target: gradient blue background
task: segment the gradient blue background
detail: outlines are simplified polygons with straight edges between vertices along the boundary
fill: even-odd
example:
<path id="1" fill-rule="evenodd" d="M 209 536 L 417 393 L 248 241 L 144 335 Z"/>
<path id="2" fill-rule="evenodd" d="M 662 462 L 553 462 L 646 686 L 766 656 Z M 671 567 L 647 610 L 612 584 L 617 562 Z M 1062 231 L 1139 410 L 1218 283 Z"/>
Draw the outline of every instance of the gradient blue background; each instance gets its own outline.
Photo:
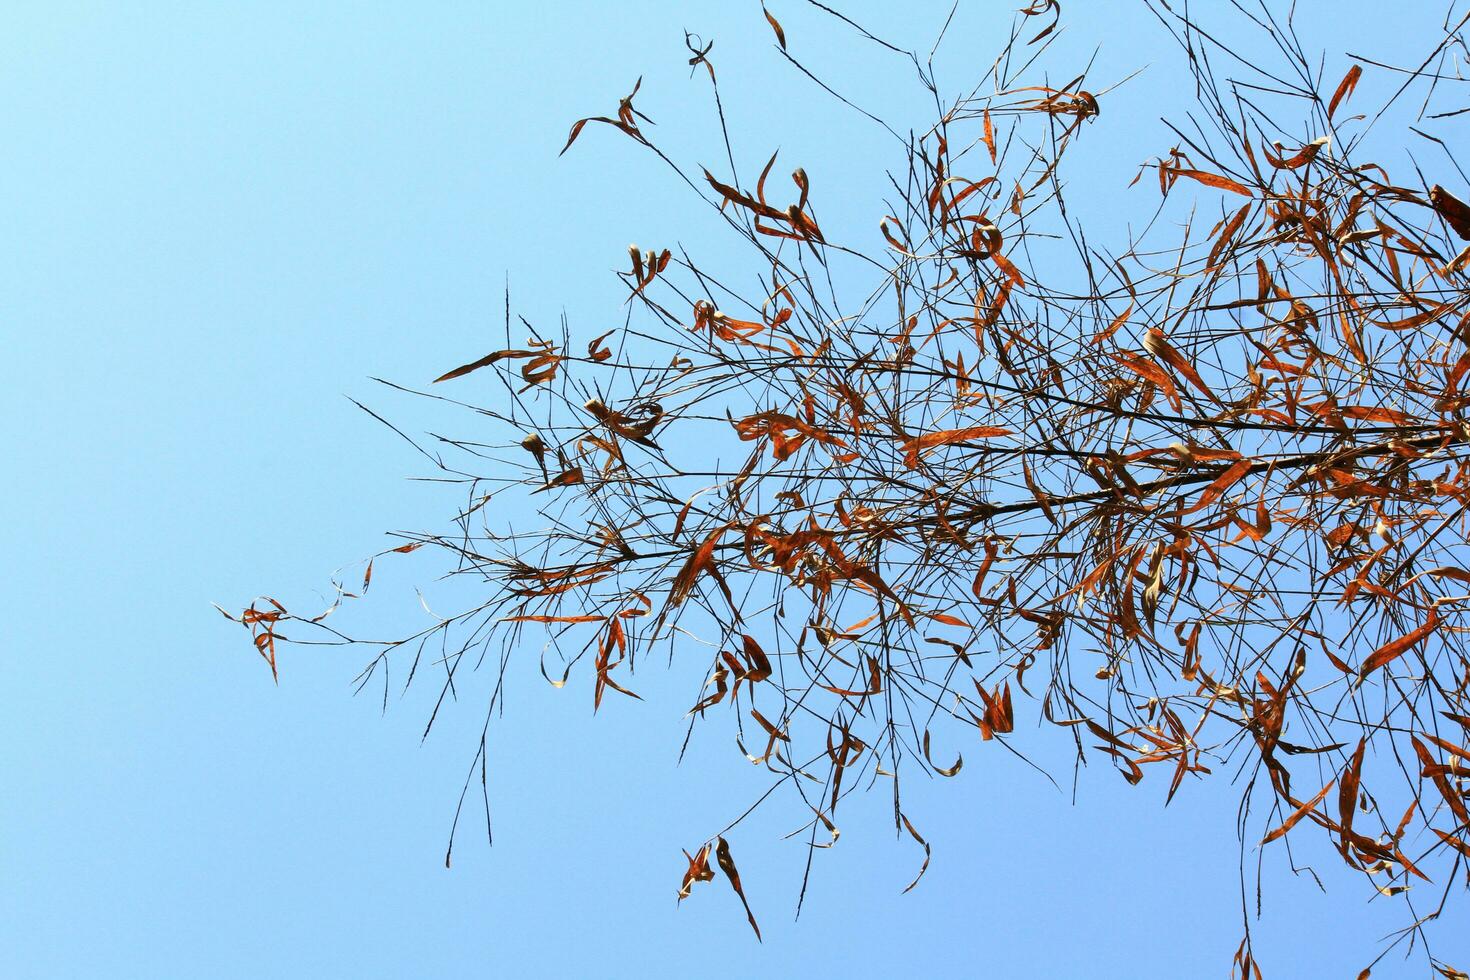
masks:
<path id="1" fill-rule="evenodd" d="M 373 374 L 416 385 L 495 346 L 505 279 L 531 320 L 551 327 L 564 311 L 583 340 L 617 325 L 625 244 L 684 243 L 714 256 L 730 245 L 689 196 L 616 132 L 592 127 L 568 156 L 556 159 L 571 119 L 608 110 L 642 73 L 640 105 L 675 152 L 720 165 L 703 77 L 689 78 L 681 30 L 710 35 L 745 175 L 775 148 L 810 172 L 820 207 L 876 247 L 882 185 L 873 161 L 900 162 L 880 132 L 837 107 L 778 58 L 756 3 L 618 4 L 7 4 L 0 13 L 0 400 L 5 432 L 0 748 L 0 974 L 9 977 L 822 976 L 1221 977 L 1241 933 L 1231 772 L 1186 788 L 1166 812 L 1160 773 L 1133 790 L 1100 764 L 1062 793 L 994 747 L 968 742 L 959 779 L 910 786 L 910 811 L 935 848 L 922 885 L 901 897 L 921 858 L 912 840 L 895 840 L 880 797 L 849 805 L 839 846 L 820 854 L 802 918 L 792 921 L 804 846 L 780 839 L 801 817 L 777 811 L 731 837 L 767 941 L 757 946 L 723 881 L 675 908 L 681 854 L 739 809 L 759 783 L 721 734 L 676 768 L 687 690 L 640 670 L 643 703 L 615 697 L 594 720 L 588 676 L 557 692 L 521 669 L 492 736 L 490 777 L 497 843 L 486 849 L 471 818 L 451 871 L 441 863 L 450 817 L 484 707 L 478 691 L 421 745 L 427 689 L 381 709 L 376 691 L 350 697 L 359 653 L 287 651 L 278 688 L 242 633 L 209 606 L 241 607 L 262 590 L 309 608 L 334 569 L 389 545 L 384 530 L 436 527 L 457 499 L 408 477 L 427 474 L 410 449 L 341 396 L 348 393 L 412 427 L 471 432 L 368 381 Z M 1065 66 L 1102 44 L 1095 79 L 1153 66 L 1103 103 L 1069 193 L 1096 213 L 1099 233 L 1139 163 L 1171 145 L 1156 118 L 1185 109 L 1179 54 L 1140 3 L 1066 3 Z M 1267 853 L 1267 914 L 1255 942 L 1271 977 L 1353 977 L 1405 914 L 1341 873 L 1331 852 L 1303 845 L 1333 894 L 1286 873 L 1280 850 Z M 928 124 L 909 70 L 795 0 L 775 0 L 794 52 L 906 126 Z M 1304 3 L 1303 34 L 1328 49 L 1330 79 L 1346 70 L 1345 49 L 1408 57 L 1418 39 L 1372 26 L 1379 3 Z M 972 4 L 950 38 L 941 79 L 955 93 L 986 68 L 1016 4 Z M 412 586 L 436 571 L 417 555 L 377 567 L 373 602 L 352 614 L 363 628 L 417 623 Z M 861 3 L 842 8 L 902 45 L 928 47 L 947 5 Z M 1374 977 L 1422 973 L 1387 961 Z M 1443 956 L 1470 963 L 1470 939 Z"/>

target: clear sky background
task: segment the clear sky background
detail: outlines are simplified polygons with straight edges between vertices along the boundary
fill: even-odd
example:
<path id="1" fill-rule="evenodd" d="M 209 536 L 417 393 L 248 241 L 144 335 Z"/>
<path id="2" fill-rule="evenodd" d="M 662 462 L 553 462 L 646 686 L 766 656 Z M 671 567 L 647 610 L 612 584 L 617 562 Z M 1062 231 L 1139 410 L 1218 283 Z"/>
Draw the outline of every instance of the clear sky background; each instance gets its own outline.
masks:
<path id="1" fill-rule="evenodd" d="M 418 385 L 495 347 L 505 280 L 528 319 L 551 326 L 564 311 L 581 340 L 617 325 L 626 245 L 682 242 L 709 255 L 727 246 L 693 199 L 617 133 L 591 128 L 567 157 L 556 158 L 572 119 L 611 110 L 641 73 L 640 103 L 670 146 L 717 165 L 704 78 L 689 79 L 681 31 L 707 35 L 746 172 L 781 145 L 786 166 L 805 165 L 822 208 L 877 241 L 878 162 L 900 163 L 881 134 L 823 96 L 777 56 L 757 3 L 7 4 L 0 13 L 0 402 L 5 434 L 0 612 L 0 974 L 8 977 L 823 976 L 1179 977 L 1224 975 L 1240 933 L 1241 890 L 1229 770 L 1184 789 L 1166 811 L 1159 773 L 1134 789 L 1099 764 L 1063 793 L 995 747 L 969 742 L 960 778 L 914 787 L 911 812 L 935 849 L 926 880 L 902 896 L 922 857 L 913 841 L 895 838 L 877 795 L 848 809 L 839 846 L 820 854 L 802 917 L 793 920 L 804 850 L 789 809 L 731 836 L 766 942 L 757 945 L 723 880 L 675 908 L 682 854 L 748 802 L 759 784 L 721 735 L 675 766 L 688 692 L 640 670 L 646 702 L 614 699 L 593 719 L 588 675 L 555 692 L 529 668 L 514 676 L 506 716 L 493 726 L 490 777 L 496 844 L 463 836 L 451 871 L 441 858 L 483 708 L 478 690 L 422 745 L 427 689 L 400 700 L 350 696 L 360 652 L 286 651 L 278 688 L 242 633 L 209 606 L 241 607 L 262 591 L 309 608 L 333 570 L 388 546 L 384 530 L 437 527 L 456 499 L 407 477 L 427 475 L 413 451 L 343 398 L 350 394 L 409 427 L 445 426 L 444 417 L 373 384 L 372 375 Z M 1155 120 L 1185 108 L 1180 56 L 1139 2 L 1068 2 L 1063 55 L 1101 51 L 1094 77 L 1106 82 L 1151 66 L 1109 100 L 1085 137 L 1094 165 L 1073 175 L 1072 199 L 1092 200 L 1100 231 L 1139 163 L 1171 145 Z M 1255 944 L 1272 977 L 1353 977 L 1404 915 L 1348 877 L 1330 851 L 1304 848 L 1332 895 L 1266 854 L 1266 913 Z M 772 0 L 795 52 L 904 125 L 928 125 L 907 70 L 797 0 Z M 1327 51 L 1329 79 L 1347 70 L 1343 50 L 1417 51 L 1413 30 L 1383 30 L 1379 2 L 1303 2 L 1304 35 Z M 957 93 L 986 68 L 1016 4 L 975 2 L 950 38 L 941 82 Z M 357 626 L 414 623 L 413 584 L 435 572 L 416 555 L 380 567 Z M 948 5 L 849 3 L 841 8 L 901 45 L 928 47 Z M 1470 963 L 1470 939 L 1440 955 Z"/>

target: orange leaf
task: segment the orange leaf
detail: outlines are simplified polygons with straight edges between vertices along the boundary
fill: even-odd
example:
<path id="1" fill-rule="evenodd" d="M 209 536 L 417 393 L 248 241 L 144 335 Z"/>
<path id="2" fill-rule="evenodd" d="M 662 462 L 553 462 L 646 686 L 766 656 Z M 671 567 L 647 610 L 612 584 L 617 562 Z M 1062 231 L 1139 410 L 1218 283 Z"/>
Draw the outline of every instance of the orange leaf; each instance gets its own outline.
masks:
<path id="1" fill-rule="evenodd" d="M 1431 606 L 1428 616 L 1422 625 L 1409 633 L 1378 648 L 1361 666 L 1358 673 L 1358 682 L 1361 683 L 1368 675 L 1385 666 L 1428 638 L 1438 628 L 1438 613 L 1436 607 Z"/>
<path id="2" fill-rule="evenodd" d="M 1144 346 L 1148 351 L 1161 359 L 1187 380 L 1204 395 L 1212 400 L 1218 401 L 1215 395 L 1205 384 L 1189 360 L 1182 356 L 1166 339 L 1160 328 L 1151 328 L 1145 333 Z"/>
<path id="3" fill-rule="evenodd" d="M 988 426 L 978 426 L 962 429 L 943 430 L 930 433 L 905 441 L 901 447 L 906 453 L 905 461 L 909 468 L 916 468 L 919 451 L 939 446 L 963 443 L 981 439 L 997 438 L 1012 434 L 1011 430 L 1005 428 Z"/>
<path id="4" fill-rule="evenodd" d="M 684 853 L 689 862 L 689 866 L 684 875 L 678 894 L 679 901 L 687 898 L 694 883 L 699 882 L 705 882 L 713 880 L 714 874 L 708 863 L 710 846 L 707 842 L 695 855 L 690 855 L 686 850 Z"/>
<path id="5" fill-rule="evenodd" d="M 1218 500 L 1226 490 L 1248 474 L 1254 465 L 1253 460 L 1245 459 L 1237 462 L 1228 468 L 1206 487 L 1196 504 L 1183 512 L 1187 515 L 1203 509 Z"/>
<path id="6" fill-rule="evenodd" d="M 678 607 L 690 593 L 698 575 L 709 567 L 717 542 L 727 529 L 728 525 L 719 528 L 710 534 L 698 549 L 694 551 L 676 576 L 670 589 L 668 605 L 672 607 Z"/>
<path id="7" fill-rule="evenodd" d="M 1342 101 L 1351 96 L 1362 73 L 1361 66 L 1353 65 L 1348 71 L 1337 88 L 1329 103 L 1328 110 L 1328 117 L 1331 118 Z"/>
<path id="8" fill-rule="evenodd" d="M 1251 190 L 1238 182 L 1223 176 L 1191 169 L 1180 169 L 1171 167 L 1166 169 L 1171 175 L 1188 177 L 1208 186 L 1249 197 L 1253 196 Z"/>
<path id="9" fill-rule="evenodd" d="M 1335 777 L 1327 783 L 1311 800 L 1301 806 L 1289 816 L 1283 824 L 1266 835 L 1261 842 L 1262 846 L 1284 836 L 1303 818 L 1320 804 L 1336 781 Z"/>
<path id="10" fill-rule="evenodd" d="M 1093 345 L 1098 344 L 1110 338 L 1126 323 L 1134 309 L 1134 305 L 1130 303 L 1123 313 L 1114 318 L 1108 327 L 1094 336 L 1092 340 Z"/>

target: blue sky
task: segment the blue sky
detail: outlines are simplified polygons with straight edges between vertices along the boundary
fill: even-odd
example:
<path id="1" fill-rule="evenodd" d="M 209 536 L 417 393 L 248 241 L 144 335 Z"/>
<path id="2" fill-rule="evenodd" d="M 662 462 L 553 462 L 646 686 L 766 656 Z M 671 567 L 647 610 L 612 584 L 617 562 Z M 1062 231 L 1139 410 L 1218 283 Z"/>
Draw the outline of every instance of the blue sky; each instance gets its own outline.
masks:
<path id="1" fill-rule="evenodd" d="M 852 805 L 839 846 L 820 855 L 805 910 L 793 921 L 803 850 L 776 814 L 731 838 L 767 941 L 754 944 L 735 899 L 719 882 L 675 908 L 682 855 L 749 800 L 758 784 L 723 744 L 675 766 L 685 691 L 644 674 L 646 702 L 613 701 L 594 720 L 587 676 L 556 692 L 525 671 L 491 733 L 496 845 L 461 839 L 452 871 L 441 863 L 449 820 L 478 729 L 479 707 L 455 713 L 423 744 L 424 692 L 390 704 L 350 695 L 360 653 L 286 652 L 280 685 L 210 602 L 238 608 L 263 590 L 309 606 L 333 570 L 388 546 L 384 530 L 435 527 L 455 500 L 425 483 L 413 452 L 342 397 L 352 395 L 413 428 L 443 419 L 371 383 L 373 375 L 417 385 L 492 348 L 507 278 L 521 313 L 588 339 L 616 324 L 627 242 L 722 246 L 715 225 L 689 222 L 696 203 L 612 131 L 588 130 L 572 153 L 556 158 L 572 119 L 610 110 L 641 73 L 640 103 L 669 145 L 716 164 L 704 81 L 689 78 L 681 31 L 711 36 L 732 131 L 751 171 L 777 146 L 822 188 L 851 189 L 853 223 L 878 239 L 873 161 L 893 148 L 802 80 L 775 54 L 757 3 L 677 4 L 632 0 L 617 4 L 9 4 L 0 17 L 0 214 L 9 247 L 0 268 L 7 473 L 0 656 L 5 668 L 0 815 L 0 973 L 16 977 L 808 976 L 957 975 L 1110 977 L 1223 975 L 1239 936 L 1240 881 L 1229 775 L 1184 790 L 1165 811 L 1158 777 L 1132 790 L 1101 764 L 1060 792 L 1006 755 L 971 743 L 960 778 L 913 789 L 935 860 L 921 886 L 901 897 L 921 858 L 912 840 L 895 840 L 877 797 Z M 1140 3 L 1087 4 L 1066 3 L 1067 48 L 1082 57 L 1101 44 L 1097 78 L 1153 66 L 1111 100 L 1087 137 L 1094 164 L 1072 193 L 1107 203 L 1168 140 L 1153 120 L 1184 106 L 1178 55 Z M 1401 915 L 1341 873 L 1331 852 L 1306 851 L 1332 895 L 1270 853 L 1257 950 L 1272 976 L 1354 976 Z M 906 122 L 926 125 L 905 70 L 793 0 L 772 4 L 794 48 Z M 1303 34 L 1328 50 L 1329 78 L 1347 69 L 1343 50 L 1412 50 L 1371 27 L 1378 3 L 1312 5 Z M 951 40 L 945 76 L 956 91 L 986 64 L 1012 13 L 1006 4 L 976 6 Z M 393 626 L 416 614 L 411 585 L 434 571 L 415 556 L 380 566 L 357 624 Z M 860 4 L 842 7 L 900 44 L 928 46 L 948 6 Z"/>

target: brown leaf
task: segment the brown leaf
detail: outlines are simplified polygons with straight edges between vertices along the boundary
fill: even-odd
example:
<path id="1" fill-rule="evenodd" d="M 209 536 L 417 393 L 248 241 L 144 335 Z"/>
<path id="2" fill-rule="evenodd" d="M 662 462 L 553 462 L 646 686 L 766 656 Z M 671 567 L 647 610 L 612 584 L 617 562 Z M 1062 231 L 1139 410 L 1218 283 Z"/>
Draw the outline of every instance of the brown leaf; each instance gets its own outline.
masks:
<path id="1" fill-rule="evenodd" d="M 1450 226 L 1462 240 L 1470 241 L 1470 207 L 1437 184 L 1430 189 L 1430 201 L 1433 208 Z"/>
<path id="2" fill-rule="evenodd" d="M 1353 755 L 1341 774 L 1338 795 L 1339 831 L 1345 843 L 1353 837 L 1351 829 L 1356 810 L 1367 738 L 1362 738 Z"/>
<path id="3" fill-rule="evenodd" d="M 1269 833 L 1262 839 L 1261 844 L 1265 845 L 1284 836 L 1303 818 L 1321 803 L 1336 782 L 1335 778 L 1327 783 L 1312 799 L 1303 804 L 1288 817 L 1282 825 Z"/>
<path id="4" fill-rule="evenodd" d="M 1091 342 L 1096 345 L 1110 338 L 1127 322 L 1133 311 L 1135 305 L 1130 303 L 1123 313 L 1114 318 L 1107 328 L 1094 335 Z"/>
<path id="5" fill-rule="evenodd" d="M 1255 462 L 1246 458 L 1237 462 L 1228 468 L 1209 484 L 1194 505 L 1184 511 L 1185 514 L 1194 513 L 1209 506 L 1219 499 L 1229 488 L 1249 474 Z"/>
<path id="6" fill-rule="evenodd" d="M 1012 284 L 1018 286 L 1025 286 L 1025 281 L 1021 273 L 1007 258 L 998 252 L 994 252 L 991 256 L 991 260 L 998 266 Z"/>
<path id="7" fill-rule="evenodd" d="M 1470 857 L 1470 844 L 1464 840 L 1447 833 L 1436 828 L 1430 828 L 1445 844 L 1467 857 Z"/>
<path id="8" fill-rule="evenodd" d="M 1027 44 L 1034 44 L 1051 34 L 1058 26 L 1061 14 L 1061 5 L 1059 0 L 1038 0 L 1020 11 L 1023 15 L 1032 16 L 1043 14 L 1049 11 L 1053 14 L 1051 23 L 1032 38 Z"/>
<path id="9" fill-rule="evenodd" d="M 766 732 L 772 738 L 786 742 L 790 742 L 790 737 L 775 726 L 759 712 L 756 708 L 752 707 L 750 713 L 752 717 Z"/>
<path id="10" fill-rule="evenodd" d="M 611 350 L 601 343 L 615 331 L 610 330 L 589 342 L 587 349 L 589 357 L 594 361 L 601 362 L 609 359 L 612 355 Z"/>
<path id="11" fill-rule="evenodd" d="M 749 683 L 756 683 L 768 679 L 772 673 L 772 668 L 767 656 L 754 638 L 747 634 L 742 636 L 744 654 L 749 666 L 745 676 Z"/>
<path id="12" fill-rule="evenodd" d="M 555 488 L 584 483 L 584 474 L 582 468 L 578 466 L 569 469 L 559 474 L 542 487 L 536 493 Z"/>
<path id="13" fill-rule="evenodd" d="M 1226 250 L 1243 224 L 1254 205 L 1246 204 L 1223 227 L 1205 263 L 1205 270 L 1210 271 L 1216 268 L 1221 256 L 1226 255 Z"/>
<path id="14" fill-rule="evenodd" d="M 1279 158 L 1265 150 L 1266 159 L 1276 168 L 1289 170 L 1298 168 L 1313 160 L 1320 151 L 1330 143 L 1330 137 L 1324 136 L 1304 145 L 1296 154 L 1286 158 Z"/>
<path id="15" fill-rule="evenodd" d="M 710 846 L 707 842 L 694 856 L 685 851 L 684 852 L 689 865 L 683 877 L 677 898 L 680 902 L 689 895 L 693 885 L 697 882 L 707 882 L 713 880 L 714 874 L 708 863 Z"/>
<path id="16" fill-rule="evenodd" d="M 1188 177 L 1208 186 L 1249 197 L 1253 196 L 1252 190 L 1232 179 L 1219 175 L 1191 169 L 1166 168 L 1168 173 L 1174 176 Z"/>
<path id="17" fill-rule="evenodd" d="M 532 351 L 499 350 L 479 359 L 456 368 L 435 379 L 433 383 L 437 383 L 461 377 L 479 369 L 493 364 L 507 357 L 533 357 Z"/>
<path id="18" fill-rule="evenodd" d="M 1150 359 L 1134 355 L 1114 353 L 1109 356 L 1121 365 L 1131 370 L 1156 386 L 1162 391 L 1172 407 L 1177 411 L 1183 406 L 1176 387 L 1166 372 Z"/>
<path id="19" fill-rule="evenodd" d="M 963 759 L 962 754 L 957 753 L 957 758 L 953 766 L 946 768 L 935 765 L 930 754 L 930 733 L 926 728 L 922 742 L 922 747 L 925 758 L 936 773 L 946 777 L 953 777 L 963 768 Z"/>
<path id="20" fill-rule="evenodd" d="M 668 603 L 670 607 L 678 607 L 690 593 L 699 574 L 709 568 L 717 542 L 728 528 L 727 524 L 709 534 L 704 542 L 694 551 L 676 576 L 670 588 Z"/>
<path id="21" fill-rule="evenodd" d="M 774 16 L 767 10 L 763 3 L 762 10 L 764 15 L 776 36 L 780 47 L 783 51 L 786 50 L 787 44 L 783 28 Z"/>
<path id="22" fill-rule="evenodd" d="M 589 120 L 585 118 L 575 121 L 571 127 L 567 140 L 559 154 L 559 156 L 564 154 L 578 137 Z"/>
<path id="23" fill-rule="evenodd" d="M 744 906 L 748 920 L 759 941 L 761 940 L 761 934 L 743 889 L 739 874 L 733 861 L 727 841 L 722 836 L 717 839 L 716 852 L 717 863 L 726 876 Z"/>
<path id="24" fill-rule="evenodd" d="M 1162 360 L 1183 377 L 1206 397 L 1218 402 L 1218 399 L 1203 381 L 1188 359 L 1184 357 L 1167 341 L 1162 331 L 1157 328 L 1150 328 L 1146 333 L 1144 339 L 1144 348 Z"/>
<path id="25" fill-rule="evenodd" d="M 932 432 L 903 442 L 901 448 L 906 454 L 905 461 L 909 468 L 916 468 L 920 451 L 938 446 L 958 444 L 983 439 L 997 438 L 1012 434 L 1010 429 L 991 426 L 978 426 L 962 429 L 955 429 Z"/>
<path id="26" fill-rule="evenodd" d="M 1361 66 L 1353 65 L 1344 76 L 1329 102 L 1328 111 L 1328 118 L 1331 119 L 1340 103 L 1351 96 L 1362 73 Z"/>
<path id="27" fill-rule="evenodd" d="M 1409 633 L 1380 647 L 1364 661 L 1358 672 L 1358 682 L 1361 683 L 1368 675 L 1390 663 L 1432 635 L 1438 627 L 1438 613 L 1436 607 L 1431 606 L 1428 616 L 1422 625 Z"/>

